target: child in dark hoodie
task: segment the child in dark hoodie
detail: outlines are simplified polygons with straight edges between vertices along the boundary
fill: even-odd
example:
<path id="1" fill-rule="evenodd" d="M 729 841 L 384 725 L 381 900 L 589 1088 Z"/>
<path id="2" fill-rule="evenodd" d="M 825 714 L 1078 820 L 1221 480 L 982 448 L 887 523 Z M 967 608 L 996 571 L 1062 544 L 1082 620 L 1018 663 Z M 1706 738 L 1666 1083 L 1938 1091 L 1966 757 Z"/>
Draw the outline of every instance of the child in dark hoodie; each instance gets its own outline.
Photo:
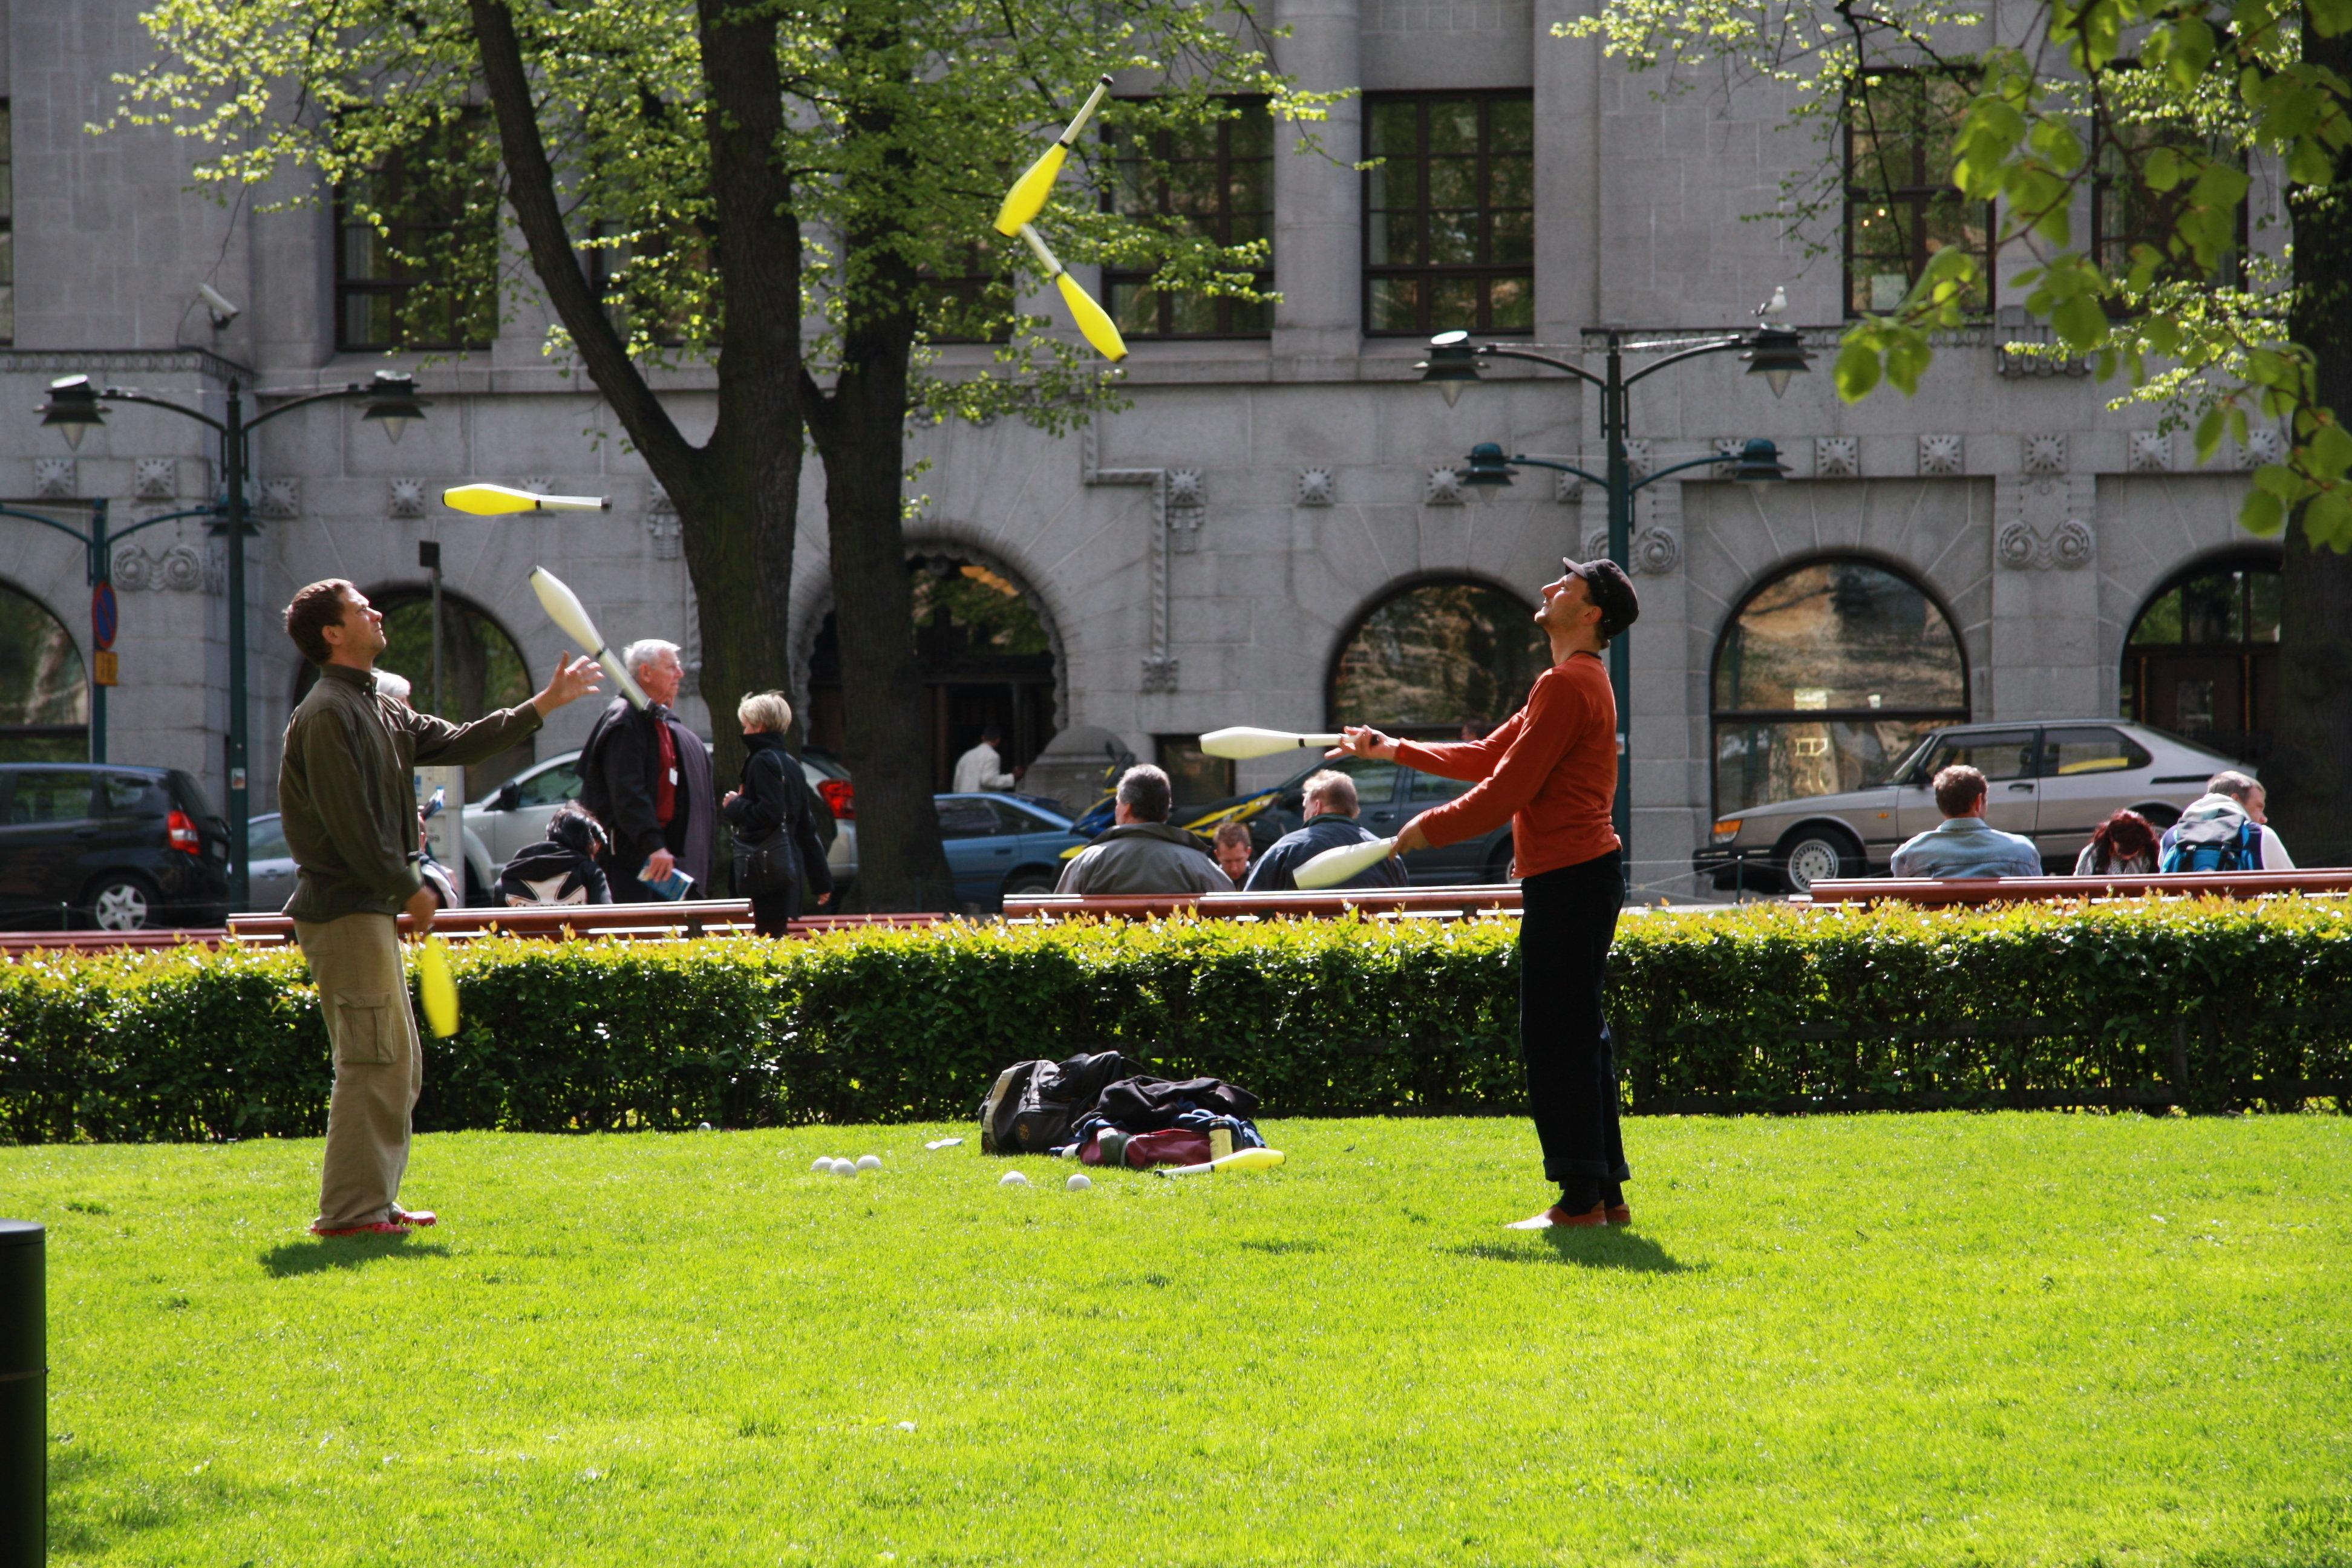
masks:
<path id="1" fill-rule="evenodd" d="M 501 870 L 497 888 L 497 901 L 504 907 L 530 907 L 613 902 L 608 882 L 597 861 L 605 847 L 606 835 L 594 816 L 574 803 L 560 806 L 547 826 L 545 841 L 524 847 Z"/>

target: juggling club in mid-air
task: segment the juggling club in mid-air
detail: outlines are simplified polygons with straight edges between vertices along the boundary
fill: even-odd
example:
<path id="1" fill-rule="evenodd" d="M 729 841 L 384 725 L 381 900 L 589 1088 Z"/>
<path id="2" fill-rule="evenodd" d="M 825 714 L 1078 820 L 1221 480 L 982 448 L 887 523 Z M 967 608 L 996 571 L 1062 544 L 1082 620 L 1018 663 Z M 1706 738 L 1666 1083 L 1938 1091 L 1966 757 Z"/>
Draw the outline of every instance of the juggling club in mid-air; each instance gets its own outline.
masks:
<path id="1" fill-rule="evenodd" d="M 1288 732 L 1236 725 L 1201 735 L 1198 747 L 1204 754 L 1223 759 L 1248 760 L 1298 749 L 1336 747 L 1342 738 L 1338 734 Z"/>
<path id="2" fill-rule="evenodd" d="M 1076 326 L 1089 343 L 1114 363 L 1127 357 L 1129 352 L 1118 327 L 1107 312 L 1066 270 L 1031 224 L 1023 224 L 1019 231 L 1057 286 Z"/>
<path id="3" fill-rule="evenodd" d="M 617 655 L 608 647 L 576 595 L 560 579 L 541 566 L 535 566 L 530 576 L 531 584 L 547 615 L 562 629 L 580 642 L 614 679 L 617 689 L 638 710 L 649 707 L 648 700 Z"/>
<path id="4" fill-rule="evenodd" d="M 993 227 L 1007 237 L 1014 237 L 1041 214 L 1071 148 L 1111 87 L 1112 77 L 1105 75 L 1060 137 L 1015 181 L 1002 205 Z"/>

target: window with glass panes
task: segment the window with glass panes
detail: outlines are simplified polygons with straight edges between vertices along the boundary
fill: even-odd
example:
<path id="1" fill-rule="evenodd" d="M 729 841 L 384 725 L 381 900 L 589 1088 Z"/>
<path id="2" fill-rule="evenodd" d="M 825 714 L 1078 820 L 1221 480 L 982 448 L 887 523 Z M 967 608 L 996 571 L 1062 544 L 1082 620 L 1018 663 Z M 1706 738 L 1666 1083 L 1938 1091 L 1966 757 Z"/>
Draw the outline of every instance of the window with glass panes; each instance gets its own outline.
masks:
<path id="1" fill-rule="evenodd" d="M 488 128 L 478 117 L 468 117 L 386 157 L 373 168 L 337 190 L 335 202 L 337 345 L 342 351 L 479 348 L 488 346 L 497 330 L 498 297 L 493 255 L 498 195 L 495 176 L 483 141 Z"/>
<path id="2" fill-rule="evenodd" d="M 14 342 L 13 190 L 13 142 L 10 101 L 0 98 L 0 345 Z"/>
<path id="3" fill-rule="evenodd" d="M 2184 182 L 2165 192 L 2152 189 L 2137 174 L 2147 153 L 2159 147 L 2199 153 L 2209 157 L 2225 156 L 2224 150 L 2195 129 L 2159 121 L 2111 127 L 2099 134 L 2092 199 L 2093 256 L 2108 276 L 2121 279 L 2132 268 L 2134 247 L 2146 244 L 2166 258 L 2157 268 L 2157 281 L 2196 281 L 2233 288 L 2242 280 L 2242 260 L 2246 241 L 2247 206 L 2242 201 L 2237 209 L 2235 244 L 2208 274 L 2198 268 L 2190 256 L 2168 256 L 2168 246 L 2189 203 L 2193 182 Z M 2111 310 L 2124 309 L 2123 300 L 2109 300 Z"/>
<path id="4" fill-rule="evenodd" d="M 2119 716 L 2184 735 L 2237 758 L 2259 764 L 2268 754 L 2278 699 L 2282 574 L 2278 552 L 2257 547 L 2197 563 L 2177 574 L 2143 605 L 2126 639 L 2121 670 Z"/>
<path id="5" fill-rule="evenodd" d="M 1273 132 L 1270 112 L 1263 100 L 1234 100 L 1235 113 L 1214 123 L 1151 132 L 1147 144 L 1108 132 L 1117 151 L 1118 209 L 1132 216 L 1172 221 L 1174 226 L 1226 247 L 1271 238 Z M 1267 303 L 1157 288 L 1150 272 L 1105 268 L 1106 306 L 1124 335 L 1131 339 L 1260 336 L 1270 331 L 1273 308 Z M 1253 276 L 1253 288 L 1263 293 L 1274 288 L 1271 257 Z"/>
<path id="6" fill-rule="evenodd" d="M 1365 331 L 1370 334 L 1423 335 L 1456 328 L 1489 333 L 1531 331 L 1533 324 L 1533 142 L 1531 94 L 1523 92 L 1367 95 L 1364 117 L 1366 159 L 1378 161 L 1365 174 Z"/>
<path id="7" fill-rule="evenodd" d="M 1845 267 L 1849 316 L 1897 310 L 1933 257 L 1948 247 L 1959 246 L 1978 260 L 1980 279 L 1963 302 L 1969 311 L 1990 309 L 1992 210 L 1990 204 L 1967 200 L 1950 182 L 1954 136 L 1973 93 L 1970 82 L 1945 72 L 1886 71 L 1866 78 L 1853 88 L 1845 105 Z"/>

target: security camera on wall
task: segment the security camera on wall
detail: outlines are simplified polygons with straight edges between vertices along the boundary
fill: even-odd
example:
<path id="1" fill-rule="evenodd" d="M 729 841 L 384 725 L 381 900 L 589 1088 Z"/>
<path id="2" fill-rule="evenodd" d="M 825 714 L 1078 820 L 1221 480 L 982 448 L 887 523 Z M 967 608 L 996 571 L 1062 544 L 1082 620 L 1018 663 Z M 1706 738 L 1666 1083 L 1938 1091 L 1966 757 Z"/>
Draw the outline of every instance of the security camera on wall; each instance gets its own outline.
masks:
<path id="1" fill-rule="evenodd" d="M 200 284 L 197 291 L 201 300 L 207 309 L 213 329 L 216 331 L 226 329 L 241 313 L 241 310 L 209 284 Z"/>

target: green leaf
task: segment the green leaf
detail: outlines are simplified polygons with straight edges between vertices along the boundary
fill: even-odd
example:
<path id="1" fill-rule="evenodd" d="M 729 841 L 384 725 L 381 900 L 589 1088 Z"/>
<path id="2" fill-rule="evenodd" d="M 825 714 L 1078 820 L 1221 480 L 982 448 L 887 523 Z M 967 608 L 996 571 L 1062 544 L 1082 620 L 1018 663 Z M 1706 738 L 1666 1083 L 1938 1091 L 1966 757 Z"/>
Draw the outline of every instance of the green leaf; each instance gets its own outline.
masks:
<path id="1" fill-rule="evenodd" d="M 2226 422 L 2223 408 L 2218 405 L 2206 411 L 2198 423 L 2195 433 L 2195 441 L 2198 461 L 2201 464 L 2210 460 L 2218 449 Z"/>
<path id="2" fill-rule="evenodd" d="M 2179 158 L 2170 148 L 2159 146 L 2149 153 L 2142 163 L 2142 181 L 2150 189 L 2157 192 L 2168 191 L 2178 184 L 2182 175 Z"/>
<path id="3" fill-rule="evenodd" d="M 2057 303 L 2051 312 L 2051 321 L 2067 349 L 2078 353 L 2087 353 L 2104 342 L 2109 331 L 2109 322 L 2097 300 L 2088 294 L 2075 294 Z"/>
<path id="4" fill-rule="evenodd" d="M 2260 536 L 2268 537 L 2278 533 L 2284 527 L 2285 517 L 2284 508 L 2278 497 L 2264 489 L 2256 489 L 2249 491 L 2241 507 L 2240 523 L 2246 531 Z"/>
<path id="5" fill-rule="evenodd" d="M 1881 376 L 1881 365 L 1879 354 L 1865 343 L 1850 339 L 1842 347 L 1834 364 L 1833 378 L 1839 397 L 1845 403 L 1859 402 L 1876 387 Z"/>
<path id="6" fill-rule="evenodd" d="M 2322 490 L 2313 496 L 2304 504 L 2302 521 L 2307 536 L 2314 544 L 2326 547 L 2340 552 L 2352 546 L 2352 494 L 2342 489 Z"/>

